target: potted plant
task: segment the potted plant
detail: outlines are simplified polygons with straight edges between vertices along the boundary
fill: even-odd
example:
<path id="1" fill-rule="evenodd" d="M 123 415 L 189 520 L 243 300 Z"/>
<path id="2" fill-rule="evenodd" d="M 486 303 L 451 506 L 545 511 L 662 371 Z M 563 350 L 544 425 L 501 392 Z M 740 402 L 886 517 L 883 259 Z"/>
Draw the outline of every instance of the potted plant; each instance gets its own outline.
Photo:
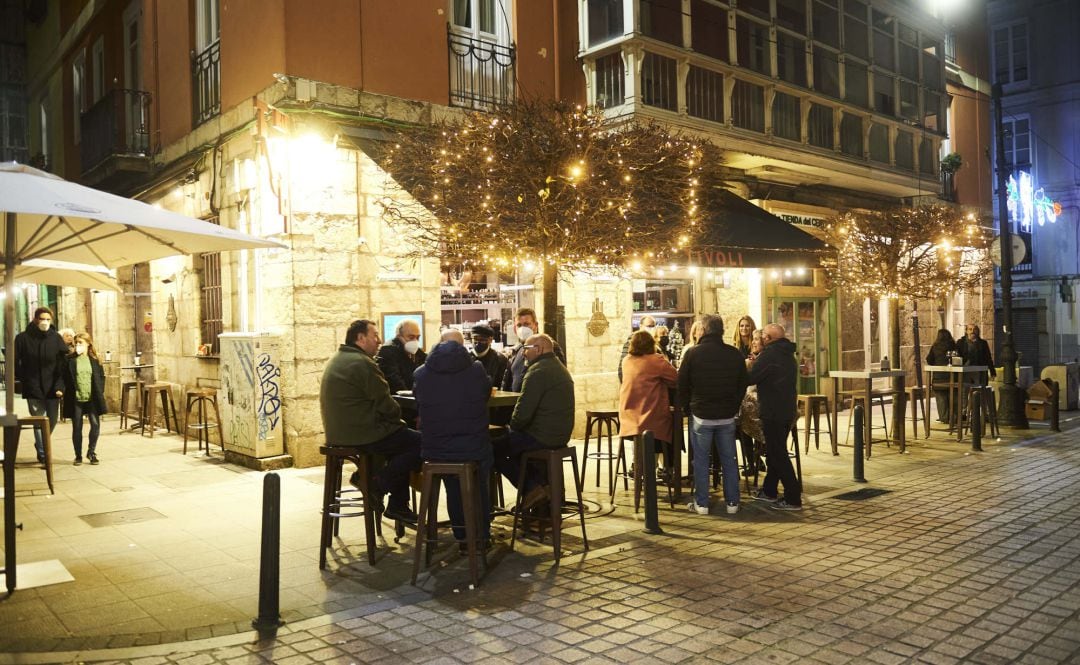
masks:
<path id="1" fill-rule="evenodd" d="M 940 170 L 945 173 L 954 173 L 959 170 L 963 163 L 962 156 L 958 153 L 952 152 L 940 159 Z"/>

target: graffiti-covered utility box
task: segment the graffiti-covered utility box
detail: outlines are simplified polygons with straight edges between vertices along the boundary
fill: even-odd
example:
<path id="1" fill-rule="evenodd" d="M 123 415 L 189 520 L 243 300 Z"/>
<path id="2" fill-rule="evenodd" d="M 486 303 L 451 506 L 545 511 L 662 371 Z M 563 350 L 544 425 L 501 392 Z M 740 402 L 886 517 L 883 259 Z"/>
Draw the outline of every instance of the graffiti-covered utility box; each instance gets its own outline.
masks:
<path id="1" fill-rule="evenodd" d="M 222 414 L 224 439 L 227 450 L 254 458 L 264 458 L 283 454 L 282 396 L 280 390 L 280 336 L 265 333 L 224 333 L 219 336 L 220 344 L 220 371 L 221 389 L 219 393 L 219 402 Z"/>

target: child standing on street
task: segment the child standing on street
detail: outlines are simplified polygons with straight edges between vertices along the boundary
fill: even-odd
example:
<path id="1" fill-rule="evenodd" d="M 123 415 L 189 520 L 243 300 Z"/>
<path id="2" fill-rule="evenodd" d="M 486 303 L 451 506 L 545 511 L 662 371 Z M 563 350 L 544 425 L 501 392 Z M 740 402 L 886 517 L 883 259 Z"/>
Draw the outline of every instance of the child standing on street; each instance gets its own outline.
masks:
<path id="1" fill-rule="evenodd" d="M 74 353 L 68 357 L 65 368 L 64 415 L 72 420 L 72 439 L 75 455 L 74 466 L 82 465 L 82 437 L 83 415 L 87 417 L 90 425 L 87 455 L 89 463 L 95 466 L 99 463 L 96 450 L 100 429 L 100 418 L 107 410 L 104 392 L 104 371 L 94 348 L 91 336 L 84 331 L 75 335 L 74 344 Z"/>

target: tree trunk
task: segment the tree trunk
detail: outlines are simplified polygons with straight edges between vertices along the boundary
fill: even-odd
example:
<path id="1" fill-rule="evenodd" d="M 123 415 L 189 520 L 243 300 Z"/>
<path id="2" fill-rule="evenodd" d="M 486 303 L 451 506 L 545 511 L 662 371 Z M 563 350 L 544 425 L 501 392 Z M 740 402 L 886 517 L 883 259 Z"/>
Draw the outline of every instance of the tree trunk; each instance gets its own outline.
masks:
<path id="1" fill-rule="evenodd" d="M 542 318 L 542 331 L 553 339 L 557 340 L 558 323 L 557 319 L 558 309 L 558 266 L 544 260 L 542 278 L 543 297 Z"/>

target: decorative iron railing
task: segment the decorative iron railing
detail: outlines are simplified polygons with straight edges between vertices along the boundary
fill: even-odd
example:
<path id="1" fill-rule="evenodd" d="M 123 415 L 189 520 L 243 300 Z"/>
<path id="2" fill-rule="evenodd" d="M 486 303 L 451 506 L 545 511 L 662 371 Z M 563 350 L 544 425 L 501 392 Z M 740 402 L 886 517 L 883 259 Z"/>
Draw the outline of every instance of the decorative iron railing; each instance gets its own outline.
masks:
<path id="1" fill-rule="evenodd" d="M 945 201 L 952 202 L 956 202 L 956 195 L 954 177 L 954 173 L 950 171 L 940 170 L 941 190 L 940 198 Z"/>
<path id="2" fill-rule="evenodd" d="M 220 40 L 216 40 L 201 52 L 192 54 L 193 114 L 193 126 L 198 126 L 220 113 Z"/>
<path id="3" fill-rule="evenodd" d="M 513 102 L 516 67 L 516 50 L 514 46 L 506 46 L 454 33 L 448 25 L 449 87 L 450 106 L 473 108 L 487 108 Z"/>
<path id="4" fill-rule="evenodd" d="M 106 158 L 114 155 L 137 156 L 148 156 L 150 147 L 149 130 L 149 108 L 151 101 L 150 92 L 126 89 L 115 89 L 106 93 L 103 97 L 81 116 L 80 151 L 82 170 L 86 172 L 99 164 Z"/>

